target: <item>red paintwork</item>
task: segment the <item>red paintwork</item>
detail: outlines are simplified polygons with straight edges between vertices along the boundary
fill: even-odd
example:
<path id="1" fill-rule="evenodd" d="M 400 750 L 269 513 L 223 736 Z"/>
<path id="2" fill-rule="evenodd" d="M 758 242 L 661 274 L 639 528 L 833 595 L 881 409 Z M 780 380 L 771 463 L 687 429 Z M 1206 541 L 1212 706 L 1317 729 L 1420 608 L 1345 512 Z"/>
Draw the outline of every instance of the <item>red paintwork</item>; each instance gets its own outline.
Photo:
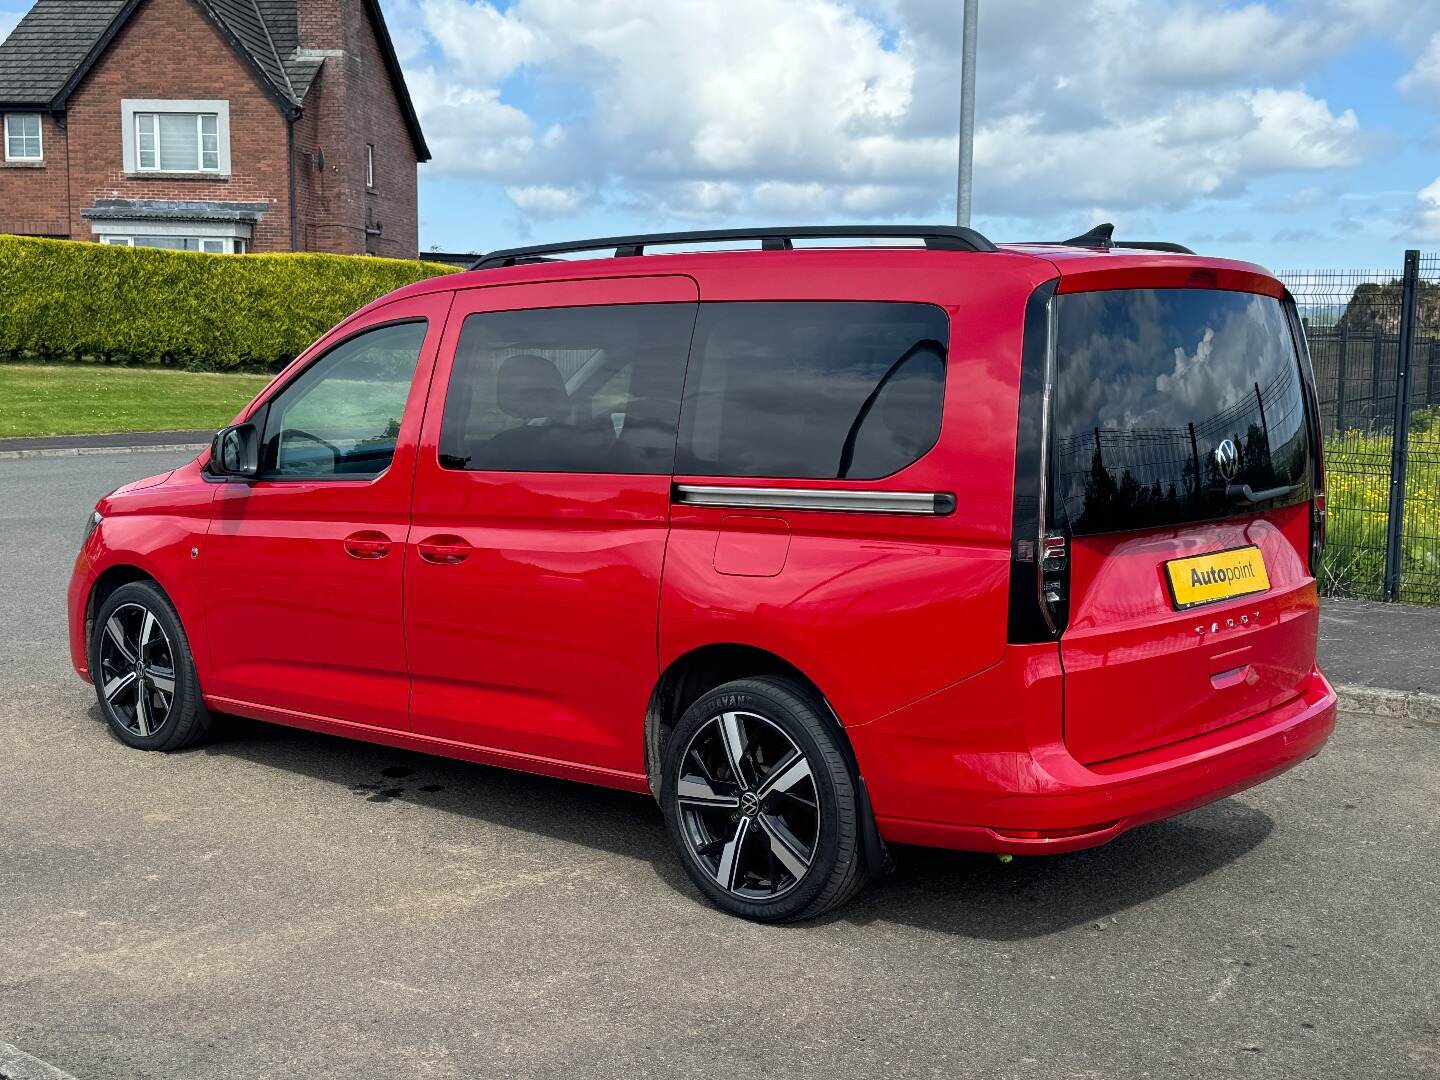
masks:
<path id="1" fill-rule="evenodd" d="M 1309 508 L 1304 505 L 1250 518 L 1139 533 L 1079 537 L 1072 545 L 1071 618 L 1060 648 L 1065 672 L 1065 742 L 1080 762 L 1093 763 L 1125 756 L 1240 721 L 1279 706 L 1296 696 L 1314 663 L 1318 629 L 1318 599 L 1307 567 Z M 1268 593 L 1180 611 L 1173 610 L 1163 564 L 1171 559 L 1254 544 L 1260 548 L 1272 586 Z M 1147 708 L 1116 714 L 1116 686 L 1131 700 L 1147 703 Z M 1215 678 L 1233 672 L 1239 676 L 1216 685 Z"/>
<path id="2" fill-rule="evenodd" d="M 444 293 L 385 304 L 366 323 L 425 317 L 429 324 L 416 378 L 403 416 L 394 459 L 388 470 L 372 481 L 292 480 L 216 484 L 211 526 L 203 544 L 205 581 L 203 616 L 210 643 L 209 666 L 202 683 L 207 693 L 270 708 L 329 716 L 346 722 L 403 730 L 408 728 L 409 681 L 405 660 L 402 587 L 416 442 L 422 421 L 431 370 L 450 302 Z M 318 355 L 354 332 L 353 325 L 328 334 L 310 351 Z M 357 541 L 392 545 L 382 556 L 373 549 L 355 557 Z"/>
<path id="3" fill-rule="evenodd" d="M 1305 564 L 1307 508 L 1221 525 L 1082 539 L 1073 546 L 1071 629 L 1060 645 L 1005 645 L 1022 314 L 1030 291 L 1058 274 L 1062 291 L 1138 286 L 1215 287 L 1279 294 L 1280 284 L 1250 264 L 1135 252 L 1016 247 L 989 254 L 870 248 L 688 254 L 536 264 L 421 281 L 365 307 L 306 352 L 242 413 L 242 418 L 332 343 L 363 327 L 417 313 L 432 321 L 391 469 L 373 482 L 221 483 L 204 480 L 200 461 L 101 500 L 105 519 L 78 558 L 70 592 L 72 655 L 84 675 L 85 611 L 95 583 L 106 569 L 131 565 L 154 577 L 174 600 L 190 635 L 206 700 L 220 710 L 419 750 L 639 791 L 648 790 L 644 729 L 646 706 L 665 669 L 700 647 L 733 643 L 767 651 L 806 673 L 845 725 L 883 835 L 892 840 L 999 851 L 1069 851 L 1257 782 L 1318 751 L 1333 723 L 1335 697 L 1314 666 L 1316 595 Z M 764 481 L 765 486 L 954 492 L 958 512 L 941 518 L 772 510 L 757 513 L 672 503 L 672 482 L 754 486 L 754 479 L 459 472 L 439 468 L 436 445 L 451 361 L 464 317 L 473 312 L 584 304 L 701 300 L 903 300 L 939 304 L 951 317 L 950 365 L 941 437 L 932 452 L 884 481 Z M 1261 544 L 1274 588 L 1265 596 L 1180 614 L 1169 609 L 1159 568 L 1165 559 L 1245 543 Z M 1223 620 L 1259 610 L 1259 620 L 1231 628 Z"/>
<path id="4" fill-rule="evenodd" d="M 1056 292 L 1067 293 L 1116 289 L 1197 287 L 1257 293 L 1278 298 L 1284 295 L 1284 285 L 1260 266 L 1240 261 L 1158 253 L 1144 253 L 1123 249 L 1102 251 L 1037 245 L 1016 245 L 1011 250 L 1043 257 L 1053 263 L 1062 275 Z"/>
<path id="5" fill-rule="evenodd" d="M 198 665 L 209 665 L 208 643 L 204 625 L 201 562 L 189 554 L 208 529 L 215 486 L 203 480 L 198 460 L 165 474 L 125 485 L 101 500 L 98 505 L 106 519 L 91 535 L 78 554 L 67 593 L 72 664 L 80 675 L 89 680 L 86 625 L 89 599 L 96 582 L 107 572 L 133 568 L 158 581 L 176 606 Z"/>
<path id="6" fill-rule="evenodd" d="M 1316 667 L 1310 669 L 1298 695 L 1284 706 L 1225 728 L 1100 766 L 1085 766 L 1068 751 L 1062 728 L 1062 675 L 1056 645 L 1009 647 L 1003 662 L 966 681 L 867 725 L 847 729 L 863 770 L 883 837 L 897 842 L 1021 854 L 1055 853 L 1093 846 L 1135 826 L 1185 811 L 1257 784 L 1316 754 L 1334 728 L 1335 694 Z M 1113 714 L 1122 721 L 1139 710 L 1117 706 Z M 999 830 L 1031 830 L 1040 836 L 1003 835 Z M 1122 686 L 1115 700 L 1132 700 Z"/>
<path id="7" fill-rule="evenodd" d="M 418 734 L 538 758 L 560 758 L 593 769 L 644 777 L 643 741 L 637 734 L 656 681 L 655 631 L 670 500 L 670 477 L 457 471 L 438 467 L 437 444 L 450 364 L 465 318 L 471 314 L 532 307 L 612 303 L 695 302 L 699 292 L 687 275 L 462 290 L 456 297 L 421 443 L 410 534 L 421 555 L 406 564 L 406 631 L 410 661 L 413 730 Z M 424 558 L 425 543 L 445 543 L 469 545 L 470 554 L 460 563 Z"/>
<path id="8" fill-rule="evenodd" d="M 787 560 L 791 538 L 791 529 L 783 518 L 765 516 L 730 514 L 721 519 L 717 532 L 713 565 L 717 574 L 747 577 L 774 577 L 782 572 Z"/>

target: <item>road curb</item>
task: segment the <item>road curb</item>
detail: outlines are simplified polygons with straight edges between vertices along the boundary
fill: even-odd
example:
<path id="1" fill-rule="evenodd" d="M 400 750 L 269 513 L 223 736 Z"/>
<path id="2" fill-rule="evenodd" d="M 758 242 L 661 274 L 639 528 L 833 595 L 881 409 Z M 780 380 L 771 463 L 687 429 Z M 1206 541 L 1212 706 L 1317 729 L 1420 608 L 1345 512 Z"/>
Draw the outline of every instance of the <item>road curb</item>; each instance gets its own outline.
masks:
<path id="1" fill-rule="evenodd" d="M 56 447 L 13 450 L 0 450 L 0 461 L 34 458 L 125 454 L 159 452 L 198 452 L 208 447 L 206 443 L 171 443 L 137 446 L 112 446 Z"/>
<path id="2" fill-rule="evenodd" d="M 0 1042 L 0 1080 L 77 1080 L 74 1076 L 21 1051 L 11 1044 Z"/>
<path id="3" fill-rule="evenodd" d="M 1335 687 L 1340 710 L 1344 712 L 1356 712 L 1381 717 L 1414 721 L 1440 726 L 1440 696 L 1419 691 L 1401 691 L 1365 686 L 1341 684 Z"/>

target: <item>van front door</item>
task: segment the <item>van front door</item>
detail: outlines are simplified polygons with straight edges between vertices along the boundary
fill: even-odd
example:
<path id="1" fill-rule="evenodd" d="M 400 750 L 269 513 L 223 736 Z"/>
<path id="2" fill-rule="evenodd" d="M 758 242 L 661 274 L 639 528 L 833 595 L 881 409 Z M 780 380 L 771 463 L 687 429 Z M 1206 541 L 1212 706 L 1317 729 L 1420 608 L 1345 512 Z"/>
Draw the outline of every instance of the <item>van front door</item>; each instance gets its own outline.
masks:
<path id="1" fill-rule="evenodd" d="M 412 719 L 416 733 L 494 751 L 496 761 L 513 760 L 529 769 L 636 787 L 643 774 L 642 719 L 657 676 L 656 626 L 681 388 L 699 291 L 689 277 L 639 277 L 479 288 L 458 293 L 445 336 L 421 440 L 405 575 L 405 618 L 412 686 Z"/>
<path id="2" fill-rule="evenodd" d="M 306 717 L 401 730 L 408 726 L 408 691 L 402 618 L 402 574 L 415 453 L 434 354 L 440 339 L 449 292 L 389 304 L 359 326 L 344 326 L 316 349 L 317 356 L 248 417 L 261 428 L 261 474 L 255 481 L 224 481 L 214 501 L 204 560 L 206 624 L 212 662 L 205 693 L 236 713 L 265 717 L 276 710 L 292 721 Z"/>

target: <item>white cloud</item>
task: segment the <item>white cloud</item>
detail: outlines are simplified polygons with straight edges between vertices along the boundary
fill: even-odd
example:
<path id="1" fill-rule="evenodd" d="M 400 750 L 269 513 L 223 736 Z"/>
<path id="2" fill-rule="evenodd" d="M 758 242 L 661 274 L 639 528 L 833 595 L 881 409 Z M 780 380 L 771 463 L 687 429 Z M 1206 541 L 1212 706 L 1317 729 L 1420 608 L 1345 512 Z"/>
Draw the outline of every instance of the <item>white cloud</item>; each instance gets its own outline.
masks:
<path id="1" fill-rule="evenodd" d="M 550 51 L 543 30 L 532 22 L 508 12 L 502 12 L 485 0 L 421 0 L 424 24 L 444 52 L 457 65 L 454 73 L 462 79 L 489 82 L 504 79 L 522 64 L 542 59 Z"/>
<path id="2" fill-rule="evenodd" d="M 1440 177 L 1417 193 L 1418 206 L 1415 223 L 1419 241 L 1429 242 L 1440 241 Z"/>
<path id="3" fill-rule="evenodd" d="M 1046 203 L 1075 207 L 1100 206 L 1123 210 L 1148 205 L 1178 207 L 1199 198 L 1236 193 L 1250 179 L 1274 173 L 1318 169 L 1354 162 L 1359 123 L 1352 111 L 1335 117 L 1325 104 L 1299 91 L 1264 90 L 1174 106 L 1172 110 L 1085 131 L 1046 131 L 1033 116 L 1018 115 L 982 129 L 976 137 L 976 169 L 988 176 L 989 204 L 1014 213 L 1038 212 Z"/>
<path id="4" fill-rule="evenodd" d="M 580 194 L 579 190 L 546 185 L 532 185 L 520 187 L 508 187 L 505 193 L 518 208 L 535 216 L 543 218 L 568 216 L 574 213 L 580 205 Z"/>
<path id="5" fill-rule="evenodd" d="M 0 41 L 4 40 L 19 22 L 22 17 L 23 13 L 19 12 L 4 11 L 0 11 Z"/>
<path id="6" fill-rule="evenodd" d="M 490 0 L 398 0 L 405 25 L 425 33 L 442 60 L 412 74 L 412 86 L 435 157 L 431 171 L 477 175 L 503 184 L 523 214 L 572 213 L 601 198 L 670 218 L 943 216 L 953 203 L 959 0 L 583 0 L 518 0 L 503 11 Z M 1033 216 L 1071 207 L 1120 211 L 1151 205 L 1173 207 L 1240 191 L 1260 176 L 1317 172 L 1352 165 L 1367 146 L 1358 116 L 1309 94 L 1297 81 L 1384 19 L 1405 19 L 1399 0 L 1326 0 L 1280 12 L 1256 3 L 1217 12 L 1208 3 L 1109 0 L 1057 5 L 1047 0 L 1012 0 L 983 8 L 976 207 L 988 215 Z M 523 74 L 523 98 L 505 80 Z"/>
<path id="7" fill-rule="evenodd" d="M 1158 83 L 1205 86 L 1236 79 L 1293 79 L 1311 70 L 1320 62 L 1354 42 L 1362 11 L 1354 10 L 1355 5 L 1331 4 L 1316 17 L 1306 18 L 1295 10 L 1280 11 L 1256 2 L 1231 10 L 1216 10 L 1216 4 L 1187 4 L 1171 14 L 1152 2 L 1145 4 L 1145 16 L 1137 4 L 1122 5 L 1132 18 L 1143 18 L 1153 32 L 1143 37 L 1126 37 L 1126 45 L 1140 71 Z"/>
<path id="8" fill-rule="evenodd" d="M 1434 107 L 1440 97 L 1440 32 L 1436 32 L 1430 39 L 1427 45 L 1413 65 L 1398 81 L 1398 88 L 1402 92 Z"/>

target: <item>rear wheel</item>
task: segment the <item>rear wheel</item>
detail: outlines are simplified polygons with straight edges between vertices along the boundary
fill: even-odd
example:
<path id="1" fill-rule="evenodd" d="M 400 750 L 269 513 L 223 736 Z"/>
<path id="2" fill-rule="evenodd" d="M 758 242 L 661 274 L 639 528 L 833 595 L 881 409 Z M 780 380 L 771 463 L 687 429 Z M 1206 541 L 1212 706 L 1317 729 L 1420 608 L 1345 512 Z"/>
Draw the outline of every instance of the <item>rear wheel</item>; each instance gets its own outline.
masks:
<path id="1" fill-rule="evenodd" d="M 194 744 L 208 734 L 210 718 L 200 696 L 188 641 L 172 604 L 158 587 L 148 582 L 135 582 L 118 588 L 97 611 L 90 646 L 90 668 L 100 706 L 113 733 L 129 746 L 150 750 L 175 750 Z"/>
<path id="2" fill-rule="evenodd" d="M 803 684 L 774 676 L 730 682 L 702 696 L 686 711 L 667 742 L 660 799 L 667 825 L 687 872 L 706 896 L 729 912 L 750 919 L 771 922 L 814 917 L 847 901 L 864 885 L 866 874 L 860 839 L 861 822 L 855 780 L 817 697 Z"/>

